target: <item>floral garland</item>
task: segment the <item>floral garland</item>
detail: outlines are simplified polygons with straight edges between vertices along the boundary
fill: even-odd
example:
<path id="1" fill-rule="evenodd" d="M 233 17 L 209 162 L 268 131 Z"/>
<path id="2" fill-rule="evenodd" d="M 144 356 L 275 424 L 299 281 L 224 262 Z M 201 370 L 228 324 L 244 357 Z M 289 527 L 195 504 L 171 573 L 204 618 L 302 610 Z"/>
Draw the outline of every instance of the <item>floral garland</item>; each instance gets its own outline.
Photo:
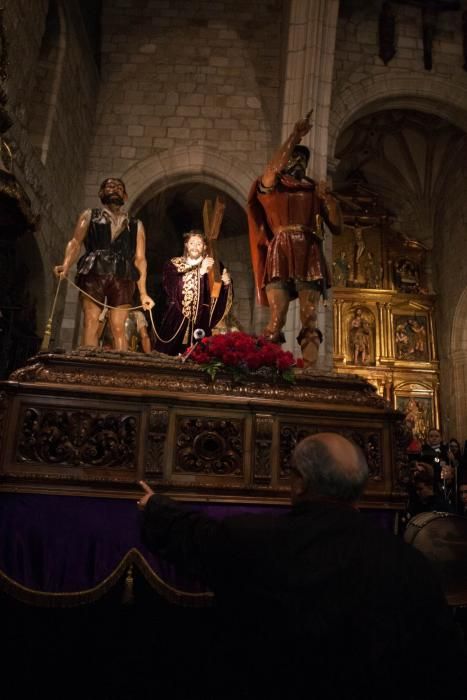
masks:
<path id="1" fill-rule="evenodd" d="M 269 341 L 263 337 L 258 337 L 241 332 L 232 332 L 204 338 L 194 349 L 190 355 L 190 359 L 201 365 L 214 381 L 217 371 L 222 370 L 230 374 L 235 381 L 240 381 L 250 376 L 262 376 L 271 380 L 280 378 L 291 383 L 295 381 L 295 376 L 292 368 L 299 365 L 291 353 L 283 350 L 276 344 Z"/>

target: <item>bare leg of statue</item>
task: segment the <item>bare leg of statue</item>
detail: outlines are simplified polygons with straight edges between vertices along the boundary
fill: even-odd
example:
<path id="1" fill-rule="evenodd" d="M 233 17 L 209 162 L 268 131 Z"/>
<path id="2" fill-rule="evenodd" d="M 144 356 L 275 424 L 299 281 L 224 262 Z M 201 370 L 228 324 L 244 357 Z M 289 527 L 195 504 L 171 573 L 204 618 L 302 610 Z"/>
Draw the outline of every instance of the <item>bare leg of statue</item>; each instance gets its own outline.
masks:
<path id="1" fill-rule="evenodd" d="M 316 326 L 317 316 L 316 310 L 319 303 L 320 291 L 309 289 L 304 289 L 299 291 L 300 316 L 302 327 L 299 335 L 297 339 L 301 348 L 304 365 L 304 367 L 309 367 L 317 363 L 319 348 L 322 338 L 322 334 Z"/>
<path id="2" fill-rule="evenodd" d="M 140 339 L 142 348 L 144 353 L 150 353 L 152 348 L 151 347 L 151 343 L 146 327 L 142 327 L 140 331 Z"/>
<path id="3" fill-rule="evenodd" d="M 267 288 L 266 292 L 269 304 L 270 316 L 269 322 L 263 332 L 263 335 L 272 342 L 281 343 L 286 342 L 282 330 L 286 321 L 290 298 L 287 290 L 279 288 Z"/>
<path id="4" fill-rule="evenodd" d="M 125 322 L 128 316 L 128 312 L 129 306 L 123 306 L 110 310 L 110 326 L 114 342 L 113 345 L 114 349 L 118 351 L 128 351 L 128 340 L 125 331 Z"/>
<path id="5" fill-rule="evenodd" d="M 102 308 L 83 294 L 81 299 L 83 311 L 83 320 L 82 343 L 83 346 L 98 347 L 100 334 L 101 330 L 99 320 Z"/>

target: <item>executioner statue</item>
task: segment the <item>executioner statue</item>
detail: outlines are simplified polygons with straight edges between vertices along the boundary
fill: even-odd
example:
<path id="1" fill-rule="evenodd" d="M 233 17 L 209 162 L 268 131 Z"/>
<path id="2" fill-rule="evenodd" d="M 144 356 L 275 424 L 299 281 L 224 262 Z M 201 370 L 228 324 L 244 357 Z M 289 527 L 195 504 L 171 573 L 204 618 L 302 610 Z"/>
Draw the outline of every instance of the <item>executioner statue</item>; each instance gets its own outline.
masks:
<path id="1" fill-rule="evenodd" d="M 282 330 L 285 324 L 290 300 L 299 297 L 301 329 L 297 339 L 301 347 L 305 367 L 316 363 L 322 335 L 316 325 L 317 315 L 316 311 L 320 296 L 325 294 L 330 284 L 330 277 L 323 252 L 323 220 L 333 234 L 340 234 L 343 229 L 343 221 L 339 205 L 324 183 L 317 183 L 305 175 L 310 153 L 308 148 L 299 143 L 311 128 L 310 115 L 296 123 L 292 132 L 268 164 L 262 176 L 254 182 L 249 196 L 248 211 L 251 254 L 256 283 L 257 299 L 260 304 L 269 306 L 270 312 L 269 322 L 263 332 L 264 336 L 277 343 L 283 343 L 285 339 Z"/>
<path id="2" fill-rule="evenodd" d="M 67 245 L 63 263 L 54 268 L 55 274 L 61 279 L 65 278 L 78 257 L 82 243 L 86 249 L 77 266 L 76 284 L 80 288 L 83 313 L 83 327 L 82 346 L 97 347 L 99 342 L 100 317 L 104 304 L 110 309 L 109 317 L 114 349 L 124 351 L 128 350 L 128 340 L 125 331 L 125 323 L 137 286 L 144 310 L 150 310 L 155 302 L 148 295 L 146 289 L 147 264 L 145 249 L 145 231 L 142 222 L 129 216 L 122 208 L 127 198 L 124 182 L 118 178 L 110 177 L 103 181 L 98 194 L 104 208 L 86 209 L 78 218 L 73 235 Z"/>

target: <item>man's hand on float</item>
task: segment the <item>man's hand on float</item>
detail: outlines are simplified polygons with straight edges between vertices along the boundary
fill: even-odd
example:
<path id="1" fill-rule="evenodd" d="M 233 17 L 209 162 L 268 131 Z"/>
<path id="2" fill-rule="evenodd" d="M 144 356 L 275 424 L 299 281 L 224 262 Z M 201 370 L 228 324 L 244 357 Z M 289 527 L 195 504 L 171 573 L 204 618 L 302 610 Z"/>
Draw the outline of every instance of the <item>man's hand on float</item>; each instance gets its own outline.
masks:
<path id="1" fill-rule="evenodd" d="M 230 275 L 227 270 L 228 269 L 224 269 L 221 276 L 222 281 L 225 285 L 229 285 L 231 283 L 231 279 Z"/>
<path id="2" fill-rule="evenodd" d="M 150 498 L 154 495 L 154 492 L 145 481 L 141 480 L 139 484 L 145 493 L 137 502 L 137 506 L 139 510 L 144 510 L 145 507 Z"/>
<path id="3" fill-rule="evenodd" d="M 200 275 L 206 274 L 211 268 L 213 266 L 214 262 L 213 258 L 208 256 L 203 259 L 203 260 L 200 267 Z"/>
<path id="4" fill-rule="evenodd" d="M 151 297 L 149 295 L 145 294 L 141 294 L 140 297 L 141 303 L 144 309 L 144 310 L 148 311 L 152 309 L 155 305 L 155 303 Z"/>

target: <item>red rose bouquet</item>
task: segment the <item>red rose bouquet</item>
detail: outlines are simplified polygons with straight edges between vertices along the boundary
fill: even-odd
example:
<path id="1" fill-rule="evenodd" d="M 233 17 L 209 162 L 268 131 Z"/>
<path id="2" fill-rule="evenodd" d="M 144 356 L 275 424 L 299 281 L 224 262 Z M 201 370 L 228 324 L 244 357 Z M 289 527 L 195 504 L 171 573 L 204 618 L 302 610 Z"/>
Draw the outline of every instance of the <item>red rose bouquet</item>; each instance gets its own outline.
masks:
<path id="1" fill-rule="evenodd" d="M 189 358 L 203 367 L 213 380 L 219 370 L 227 371 L 236 382 L 250 376 L 262 376 L 269 379 L 281 378 L 286 381 L 291 382 L 295 380 L 293 369 L 296 363 L 292 353 L 284 351 L 276 344 L 269 341 L 262 337 L 257 337 L 241 332 L 231 332 L 226 334 L 216 335 L 203 339 L 193 351 Z"/>

